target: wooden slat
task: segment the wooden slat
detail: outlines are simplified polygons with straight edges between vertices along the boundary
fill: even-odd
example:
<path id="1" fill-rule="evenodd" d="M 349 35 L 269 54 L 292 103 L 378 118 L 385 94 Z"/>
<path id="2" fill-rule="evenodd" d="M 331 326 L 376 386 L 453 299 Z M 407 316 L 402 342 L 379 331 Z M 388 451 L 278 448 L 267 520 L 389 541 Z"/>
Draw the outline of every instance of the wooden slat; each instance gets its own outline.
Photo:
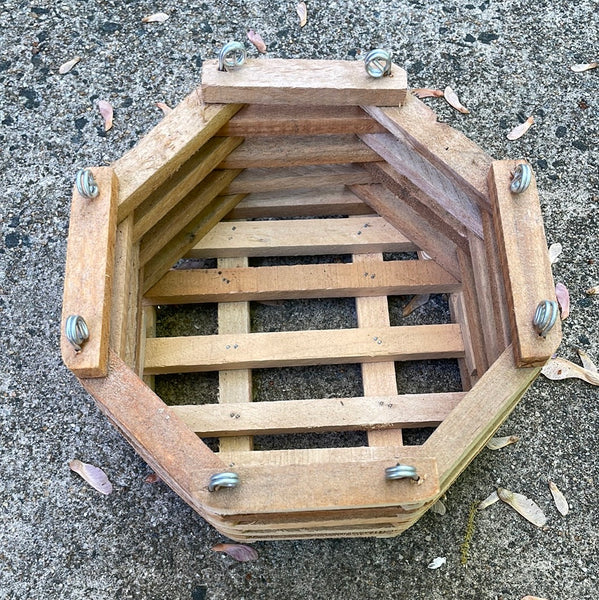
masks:
<path id="1" fill-rule="evenodd" d="M 371 133 L 386 132 L 385 127 L 369 116 L 359 106 L 304 106 L 300 111 L 296 105 L 267 105 L 251 104 L 245 106 L 224 125 L 217 135 L 250 137 L 257 136 L 278 136 L 344 134 L 355 133 Z"/>
<path id="2" fill-rule="evenodd" d="M 146 339 L 156 337 L 156 310 L 154 306 L 144 306 L 142 314 L 142 332 L 146 334 L 142 338 L 143 349 L 140 353 L 139 367 L 141 367 L 139 371 L 145 383 L 150 389 L 154 390 L 155 386 L 155 376 L 151 375 L 143 375 L 143 366 L 145 361 L 142 357 L 145 359 L 145 347 Z"/>
<path id="3" fill-rule="evenodd" d="M 197 90 L 189 95 L 170 113 L 166 116 L 133 148 L 112 165 L 121 183 L 118 200 L 118 218 L 119 222 L 134 210 L 156 189 L 178 169 L 202 146 L 241 108 L 242 104 L 234 104 L 205 106 Z"/>
<path id="4" fill-rule="evenodd" d="M 264 192 L 308 188 L 315 188 L 339 185 L 364 184 L 375 181 L 374 176 L 365 171 L 363 167 L 356 164 L 344 164 L 342 165 L 325 165 L 284 168 L 261 168 L 244 170 L 242 174 L 232 183 L 226 191 L 227 194 Z"/>
<path id="5" fill-rule="evenodd" d="M 313 219 L 285 221 L 229 222 L 218 224 L 187 256 L 192 258 L 211 257 L 312 255 L 327 254 L 340 254 L 356 252 L 407 252 L 416 250 L 416 246 L 382 218 L 366 216 L 343 219 Z"/>
<path id="6" fill-rule="evenodd" d="M 251 168 L 291 167 L 313 165 L 373 162 L 380 161 L 381 157 L 367 145 L 354 135 L 327 135 L 323 136 L 267 137 L 249 138 L 222 161 L 220 168 L 242 169 Z"/>
<path id="7" fill-rule="evenodd" d="M 218 197 L 204 209 L 162 248 L 160 252 L 148 261 L 144 266 L 142 292 L 146 292 L 151 287 L 160 280 L 162 276 L 200 240 L 209 231 L 242 199 L 242 194 L 224 197 Z"/>
<path id="8" fill-rule="evenodd" d="M 112 168 L 108 167 L 91 168 L 99 190 L 98 196 L 91 200 L 83 197 L 74 188 L 72 198 L 67 249 L 61 327 L 61 351 L 64 364 L 79 377 L 103 377 L 107 374 L 110 337 L 110 324 L 113 276 L 115 266 L 114 253 L 116 234 L 116 217 L 118 190 L 118 180 Z M 78 354 L 66 338 L 64 330 L 66 320 L 71 315 L 80 315 L 86 321 L 89 332 L 89 337 Z"/>
<path id="9" fill-rule="evenodd" d="M 449 308 L 452 322 L 457 323 L 461 326 L 465 349 L 464 357 L 458 359 L 458 363 L 462 384 L 462 389 L 469 391 L 478 378 L 477 369 L 475 361 L 472 341 L 464 296 L 464 291 L 455 293 L 449 295 Z"/>
<path id="10" fill-rule="evenodd" d="M 456 247 L 454 243 L 436 229 L 421 215 L 403 202 L 402 198 L 380 184 L 371 185 L 355 185 L 350 188 L 356 195 L 367 203 L 379 214 L 416 244 L 421 249 L 426 251 L 431 258 L 455 277 L 461 279 L 461 271 L 457 259 Z"/>
<path id="11" fill-rule="evenodd" d="M 511 175 L 519 161 L 494 161 L 489 174 L 489 185 L 493 206 L 494 221 L 510 311 L 512 340 L 518 366 L 542 366 L 557 349 L 561 340 L 561 324 L 559 316 L 553 329 L 543 339 L 533 330 L 532 321 L 538 304 L 545 300 L 556 300 L 554 283 L 549 260 L 541 210 L 534 175 L 528 189 L 519 195 L 510 192 Z"/>
<path id="12" fill-rule="evenodd" d="M 253 193 L 249 195 L 241 202 L 227 215 L 225 219 L 243 219 L 281 217 L 296 217 L 373 214 L 373 210 L 346 187 L 334 187 L 327 189 L 306 189 L 260 193 Z"/>
<path id="13" fill-rule="evenodd" d="M 403 327 L 350 329 L 197 336 L 147 339 L 146 355 L 145 372 L 152 374 L 235 369 L 260 368 L 322 364 L 339 364 L 357 362 L 395 361 L 443 358 L 454 358 L 463 356 L 464 348 L 459 324 Z"/>
<path id="14" fill-rule="evenodd" d="M 407 76 L 405 71 L 396 65 L 392 66 L 392 77 L 372 78 L 367 75 L 362 61 L 282 59 L 247 59 L 243 67 L 227 72 L 218 70 L 218 60 L 208 60 L 203 63 L 202 86 L 205 102 L 241 102 L 249 104 L 255 104 L 331 105 L 337 106 L 356 105 L 391 106 L 401 104 L 406 95 Z"/>
<path id="15" fill-rule="evenodd" d="M 241 171 L 236 170 L 214 171 L 206 179 L 175 206 L 153 227 L 147 233 L 143 238 L 140 245 L 140 261 L 143 266 L 185 228 L 201 211 L 205 209 Z"/>
<path id="16" fill-rule="evenodd" d="M 244 138 L 212 138 L 177 171 L 145 200 L 135 211 L 135 221 L 134 237 L 137 241 L 150 230 L 182 200 L 216 168 L 222 160 L 242 142 Z"/>
<path id="17" fill-rule="evenodd" d="M 254 403 L 240 402 L 229 404 L 186 405 L 172 407 L 173 411 L 194 431 L 204 437 L 238 436 L 355 430 L 382 431 L 393 428 L 422 427 L 437 426 L 462 399 L 465 393 L 442 393 L 435 394 L 397 395 L 350 398 L 332 398 L 259 402 Z"/>
<path id="18" fill-rule="evenodd" d="M 441 267 L 432 261 L 379 261 L 371 260 L 357 264 L 324 264 L 266 267 L 228 268 L 220 267 L 224 260 L 219 258 L 219 269 L 171 270 L 145 294 L 145 300 L 153 304 L 179 304 L 209 302 L 235 302 L 251 300 L 340 297 L 383 296 L 386 304 L 386 295 L 397 295 L 452 292 L 461 288 L 461 284 Z"/>
<path id="19" fill-rule="evenodd" d="M 359 137 L 388 163 L 397 173 L 406 178 L 420 190 L 420 194 L 425 200 L 427 206 L 450 228 L 463 236 L 465 227 L 482 239 L 483 231 L 479 205 L 464 190 L 431 163 L 403 142 L 392 135 L 388 134 L 364 134 Z"/>
<path id="20" fill-rule="evenodd" d="M 476 144 L 462 133 L 444 123 L 438 122 L 436 114 L 427 105 L 409 93 L 400 107 L 363 107 L 366 112 L 384 126 L 391 133 L 408 144 L 469 194 L 484 210 L 490 210 L 487 176 L 492 160 L 490 156 Z"/>

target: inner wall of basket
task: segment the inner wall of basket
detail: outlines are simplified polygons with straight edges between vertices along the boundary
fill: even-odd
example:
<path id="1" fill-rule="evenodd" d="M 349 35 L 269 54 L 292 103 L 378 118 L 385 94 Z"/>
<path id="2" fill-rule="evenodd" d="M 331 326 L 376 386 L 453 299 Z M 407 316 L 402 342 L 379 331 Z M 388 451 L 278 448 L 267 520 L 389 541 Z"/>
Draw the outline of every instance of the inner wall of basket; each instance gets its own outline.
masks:
<path id="1" fill-rule="evenodd" d="M 311 366 L 252 369 L 252 398 L 254 402 L 262 402 L 319 398 L 350 398 L 364 395 L 360 364 L 329 364 Z M 251 332 L 294 331 L 357 328 L 356 298 L 324 298 L 320 299 L 299 299 L 250 302 Z M 395 362 L 398 393 L 407 394 L 463 391 L 457 360 L 452 359 Z M 217 304 L 163 305 L 156 307 L 156 336 L 216 335 L 218 331 Z M 155 376 L 155 391 L 168 405 L 181 405 L 218 403 L 219 387 L 219 372 L 203 372 Z M 367 431 L 342 431 L 337 432 L 266 435 L 254 436 L 254 450 L 263 450 L 367 446 Z M 447 294 L 433 294 L 427 303 L 405 317 L 401 313 L 413 296 L 388 296 L 390 326 L 442 324 L 451 322 Z M 268 266 L 351 262 L 351 255 L 330 255 L 324 256 L 280 257 L 259 257 L 250 259 L 249 266 Z M 434 428 L 409 428 L 402 431 L 404 445 L 418 445 L 424 443 Z M 216 259 L 182 260 L 177 268 L 217 268 Z M 414 260 L 418 258 L 415 253 L 385 253 L 384 260 Z M 202 438 L 213 450 L 218 451 L 218 438 Z"/>

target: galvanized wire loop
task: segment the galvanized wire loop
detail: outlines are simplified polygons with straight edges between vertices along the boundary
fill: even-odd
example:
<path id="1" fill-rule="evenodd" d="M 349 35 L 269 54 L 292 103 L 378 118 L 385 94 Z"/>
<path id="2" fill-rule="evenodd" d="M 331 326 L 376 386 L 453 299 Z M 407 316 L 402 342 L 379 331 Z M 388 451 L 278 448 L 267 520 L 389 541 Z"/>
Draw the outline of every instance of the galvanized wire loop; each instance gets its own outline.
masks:
<path id="1" fill-rule="evenodd" d="M 218 491 L 222 487 L 232 488 L 236 487 L 239 483 L 239 477 L 236 473 L 232 472 L 224 472 L 220 473 L 217 473 L 211 476 L 209 481 L 208 490 L 211 492 Z"/>
<path id="2" fill-rule="evenodd" d="M 510 187 L 511 192 L 514 193 L 519 194 L 525 191 L 530 186 L 532 175 L 532 171 L 529 165 L 524 163 L 520 163 L 516 167 Z"/>
<path id="3" fill-rule="evenodd" d="M 375 49 L 366 54 L 364 59 L 366 72 L 373 78 L 380 78 L 390 74 L 392 65 L 390 52 L 382 49 Z"/>
<path id="4" fill-rule="evenodd" d="M 90 169 L 80 169 L 77 173 L 75 183 L 79 194 L 89 199 L 95 198 L 99 193 L 99 189 Z"/>
<path id="5" fill-rule="evenodd" d="M 415 467 L 408 465 L 397 464 L 396 466 L 385 468 L 385 476 L 387 480 L 392 480 L 408 478 L 418 481 L 419 477 Z"/>
<path id="6" fill-rule="evenodd" d="M 557 320 L 559 313 L 558 303 L 556 301 L 544 300 L 537 306 L 533 320 L 533 325 L 536 331 L 540 336 L 545 337 L 555 324 Z"/>
<path id="7" fill-rule="evenodd" d="M 246 51 L 244 45 L 239 42 L 229 42 L 223 47 L 219 53 L 218 62 L 218 71 L 227 71 L 241 66 L 244 64 L 246 57 Z"/>
<path id="8" fill-rule="evenodd" d="M 80 352 L 83 344 L 89 337 L 89 331 L 85 320 L 79 315 L 71 315 L 66 319 L 65 326 L 65 335 L 68 340 L 73 346 L 76 352 Z"/>

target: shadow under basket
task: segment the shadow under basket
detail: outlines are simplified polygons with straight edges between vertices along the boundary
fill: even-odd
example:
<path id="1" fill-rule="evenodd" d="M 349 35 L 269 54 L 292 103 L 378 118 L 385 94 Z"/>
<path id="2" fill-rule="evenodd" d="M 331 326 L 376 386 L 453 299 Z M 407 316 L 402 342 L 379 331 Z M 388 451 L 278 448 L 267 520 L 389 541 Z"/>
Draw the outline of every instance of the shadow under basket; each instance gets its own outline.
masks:
<path id="1" fill-rule="evenodd" d="M 532 324 L 539 303 L 556 301 L 535 180 L 519 194 L 511 191 L 514 169 L 526 161 L 495 161 L 461 133 L 437 121 L 431 109 L 408 93 L 405 72 L 393 65 L 393 78 L 370 79 L 359 62 L 259 59 L 231 72 L 219 72 L 214 61 L 205 61 L 202 92 L 194 91 L 112 166 L 88 169 L 98 187 L 77 185 L 73 193 L 67 253 L 61 340 L 63 360 L 111 421 L 164 482 L 219 531 L 235 540 L 253 540 L 396 535 L 414 524 L 464 470 L 512 410 L 561 341 L 560 323 L 541 338 Z M 438 306 L 423 319 L 390 315 L 390 300 L 431 294 Z M 172 380 L 167 404 L 153 391 L 156 375 Z M 388 479 L 385 470 L 398 465 L 414 477 Z M 438 375 L 448 363 L 455 370 L 451 385 Z M 214 476 L 223 473 L 236 487 L 216 486 Z M 156 331 L 156 313 L 167 318 Z M 427 385 L 412 386 L 414 376 Z"/>

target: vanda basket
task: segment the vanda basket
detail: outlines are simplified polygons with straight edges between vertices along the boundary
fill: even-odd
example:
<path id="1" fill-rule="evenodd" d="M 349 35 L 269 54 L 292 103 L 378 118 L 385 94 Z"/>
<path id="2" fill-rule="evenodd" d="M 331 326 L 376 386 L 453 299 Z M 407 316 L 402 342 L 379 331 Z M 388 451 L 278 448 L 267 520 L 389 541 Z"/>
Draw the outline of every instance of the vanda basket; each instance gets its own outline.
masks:
<path id="1" fill-rule="evenodd" d="M 164 482 L 219 531 L 236 540 L 397 535 L 416 522 L 470 463 L 514 407 L 560 342 L 560 327 L 535 180 L 526 161 L 495 161 L 461 133 L 437 121 L 432 110 L 407 92 L 406 73 L 396 65 L 337 61 L 258 59 L 220 71 L 216 61 L 205 61 L 202 88 L 193 92 L 115 164 L 80 171 L 73 195 L 67 253 L 61 341 L 63 360 L 113 423 Z M 345 363 L 361 364 L 363 391 L 357 397 L 285 399 L 252 402 L 252 370 Z M 310 298 L 355 298 L 357 327 L 345 329 L 251 332 L 249 314 L 251 302 Z M 155 306 L 217 303 L 218 334 L 155 337 Z M 461 392 L 403 393 L 395 363 L 457 359 L 462 385 Z M 388 296 L 447 293 L 452 322 L 407 326 L 390 326 Z M 366 430 L 367 446 L 253 451 L 252 436 Z M 218 402 L 208 403 L 199 397 L 179 398 L 176 406 L 168 406 L 153 391 L 153 375 L 218 371 Z M 343 261 L 254 266 L 255 257 L 307 256 L 344 255 Z M 402 429 L 435 428 L 421 445 L 403 445 Z M 206 268 L 172 268 L 183 258 L 214 259 Z M 208 438 L 218 438 L 218 453 L 203 442 Z"/>

